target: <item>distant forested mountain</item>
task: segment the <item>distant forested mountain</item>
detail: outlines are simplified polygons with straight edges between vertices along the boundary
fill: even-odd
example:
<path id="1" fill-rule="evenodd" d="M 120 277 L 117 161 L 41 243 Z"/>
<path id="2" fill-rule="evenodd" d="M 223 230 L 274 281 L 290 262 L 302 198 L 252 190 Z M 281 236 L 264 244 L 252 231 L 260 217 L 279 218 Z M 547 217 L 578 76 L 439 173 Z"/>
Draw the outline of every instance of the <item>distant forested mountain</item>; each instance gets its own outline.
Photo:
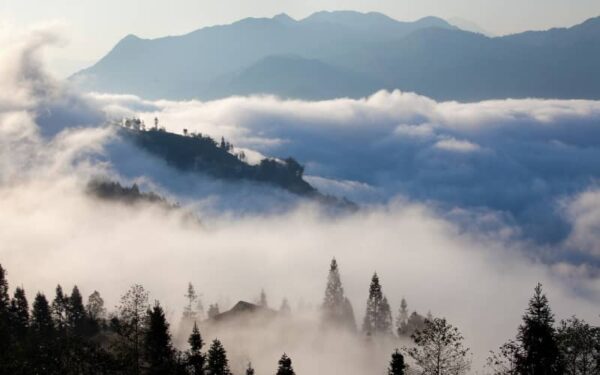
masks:
<path id="1" fill-rule="evenodd" d="M 600 17 L 591 19 L 575 27 L 524 33 L 494 38 L 461 30 L 439 18 L 429 17 L 413 22 L 399 22 L 382 14 L 342 11 L 316 13 L 302 20 L 295 20 L 284 14 L 269 18 L 247 18 L 232 24 L 203 28 L 185 35 L 148 40 L 129 35 L 122 40 L 103 58 L 91 67 L 74 75 L 72 79 L 84 88 L 99 91 L 136 94 L 146 98 L 197 99 L 212 99 L 235 95 L 267 93 L 291 98 L 316 99 L 365 96 L 379 89 L 398 89 L 415 92 L 441 100 L 476 100 L 511 97 L 574 98 L 600 99 L 600 76 L 596 71 L 600 63 Z"/>

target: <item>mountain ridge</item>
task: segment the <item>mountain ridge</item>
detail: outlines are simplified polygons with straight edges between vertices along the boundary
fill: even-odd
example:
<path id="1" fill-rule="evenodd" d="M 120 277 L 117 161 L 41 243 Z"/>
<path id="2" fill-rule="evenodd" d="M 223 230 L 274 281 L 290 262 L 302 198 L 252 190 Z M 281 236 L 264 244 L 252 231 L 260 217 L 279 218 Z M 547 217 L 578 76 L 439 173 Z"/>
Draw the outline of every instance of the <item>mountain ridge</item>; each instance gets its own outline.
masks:
<path id="1" fill-rule="evenodd" d="M 571 27 L 528 32 L 496 37 L 490 37 L 462 30 L 437 17 L 426 17 L 413 22 L 401 22 L 380 13 L 362 13 L 351 11 L 322 11 L 297 21 L 283 13 L 270 18 L 246 18 L 230 24 L 205 27 L 180 36 L 145 39 L 130 34 L 117 43 L 109 53 L 92 66 L 74 75 L 72 79 L 85 89 L 134 94 L 151 99 L 193 99 L 209 100 L 234 95 L 269 94 L 300 99 L 319 100 L 340 97 L 363 97 L 381 89 L 411 91 L 440 100 L 475 101 L 489 99 L 535 97 L 579 99 L 600 99 L 600 80 L 593 75 L 593 66 L 600 62 L 600 16 Z M 302 66 L 281 58 L 293 55 L 304 58 Z M 273 77 L 264 71 L 266 60 L 274 71 Z M 305 82 L 311 89 L 297 89 L 300 82 Z M 323 79 L 328 71 L 332 79 Z M 279 64 L 272 64 L 279 56 Z M 262 72 L 259 80 L 256 71 Z M 285 73 L 290 75 L 289 83 Z"/>

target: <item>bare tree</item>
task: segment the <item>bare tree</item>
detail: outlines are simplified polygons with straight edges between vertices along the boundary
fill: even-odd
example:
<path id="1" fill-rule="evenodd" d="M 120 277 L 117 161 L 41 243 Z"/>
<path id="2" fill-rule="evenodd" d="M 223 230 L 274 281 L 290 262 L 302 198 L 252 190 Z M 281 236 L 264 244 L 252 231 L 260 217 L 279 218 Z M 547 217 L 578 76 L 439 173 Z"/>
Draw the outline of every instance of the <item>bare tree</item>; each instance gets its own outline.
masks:
<path id="1" fill-rule="evenodd" d="M 465 374 L 470 368 L 471 363 L 470 358 L 469 349 L 463 346 L 463 342 L 464 338 L 457 328 L 447 323 L 446 319 L 435 318 L 431 320 L 426 320 L 424 329 L 416 332 L 412 336 L 415 346 L 406 350 L 409 355 L 415 362 L 416 366 L 420 368 L 420 373 L 424 375 L 458 375 Z"/>

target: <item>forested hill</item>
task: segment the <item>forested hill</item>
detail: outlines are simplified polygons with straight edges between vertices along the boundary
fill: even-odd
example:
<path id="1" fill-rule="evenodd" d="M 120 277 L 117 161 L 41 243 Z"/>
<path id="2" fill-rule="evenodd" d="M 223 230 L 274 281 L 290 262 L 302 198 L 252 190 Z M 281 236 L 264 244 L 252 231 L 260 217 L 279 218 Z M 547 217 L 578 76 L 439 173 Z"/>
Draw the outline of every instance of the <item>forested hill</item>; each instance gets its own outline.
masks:
<path id="1" fill-rule="evenodd" d="M 182 171 L 203 173 L 219 179 L 228 180 L 244 180 L 267 184 L 281 188 L 297 195 L 318 200 L 323 203 L 332 204 L 354 209 L 355 205 L 347 200 L 324 195 L 303 179 L 304 167 L 291 157 L 282 160 L 270 158 L 262 159 L 259 164 L 253 165 L 248 163 L 243 152 L 236 154 L 232 153 L 233 146 L 223 139 L 219 142 L 208 136 L 194 133 L 183 135 L 168 132 L 163 129 L 140 130 L 133 127 L 121 127 L 120 131 L 124 138 L 130 140 L 142 149 L 164 160 L 170 165 Z"/>

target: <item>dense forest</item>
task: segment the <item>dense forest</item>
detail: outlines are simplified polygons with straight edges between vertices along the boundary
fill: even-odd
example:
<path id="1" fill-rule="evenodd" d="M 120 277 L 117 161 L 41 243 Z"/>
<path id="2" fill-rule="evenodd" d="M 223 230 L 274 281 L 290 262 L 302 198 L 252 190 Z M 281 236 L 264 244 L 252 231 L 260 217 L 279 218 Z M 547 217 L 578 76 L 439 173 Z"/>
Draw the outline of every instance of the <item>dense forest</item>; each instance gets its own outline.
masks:
<path id="1" fill-rule="evenodd" d="M 122 297 L 115 311 L 108 312 L 100 293 L 94 290 L 85 303 L 77 285 L 67 294 L 59 284 L 51 301 L 41 291 L 35 295 L 31 308 L 24 289 L 20 287 L 15 288 L 11 298 L 6 270 L 0 266 L 0 374 L 176 374 L 231 375 L 227 350 L 218 338 L 206 344 L 199 329 L 200 315 L 195 306 L 198 296 L 190 283 L 186 295 L 188 302 L 181 317 L 192 322 L 186 348 L 175 348 L 164 308 L 157 301 L 150 305 L 148 292 L 140 285 L 133 285 Z M 387 364 L 387 374 L 461 375 L 471 369 L 470 353 L 459 330 L 443 318 L 428 316 L 424 317 L 415 312 L 409 315 L 406 300 L 402 300 L 396 320 L 392 321 L 392 311 L 377 275 L 373 274 L 361 330 L 357 328 L 351 303 L 345 296 L 336 259 L 331 262 L 320 313 L 322 329 L 346 330 L 364 338 L 366 346 L 378 337 L 396 338 L 399 344 L 410 340 L 410 344 L 393 351 Z M 538 283 L 524 314 L 515 338 L 490 355 L 485 373 L 513 375 L 591 375 L 600 373 L 600 329 L 574 317 L 556 324 L 547 298 Z M 279 315 L 289 316 L 292 312 L 286 299 L 278 312 L 267 308 L 266 295 L 263 290 L 257 304 L 239 303 L 236 307 L 249 313 L 268 310 L 272 319 Z M 273 363 L 273 373 L 280 375 L 295 375 L 290 356 L 283 353 L 278 363 Z M 220 314 L 218 304 L 210 305 L 206 322 L 214 322 L 236 313 L 236 308 Z M 248 363 L 245 374 L 255 374 L 252 364 Z"/>

